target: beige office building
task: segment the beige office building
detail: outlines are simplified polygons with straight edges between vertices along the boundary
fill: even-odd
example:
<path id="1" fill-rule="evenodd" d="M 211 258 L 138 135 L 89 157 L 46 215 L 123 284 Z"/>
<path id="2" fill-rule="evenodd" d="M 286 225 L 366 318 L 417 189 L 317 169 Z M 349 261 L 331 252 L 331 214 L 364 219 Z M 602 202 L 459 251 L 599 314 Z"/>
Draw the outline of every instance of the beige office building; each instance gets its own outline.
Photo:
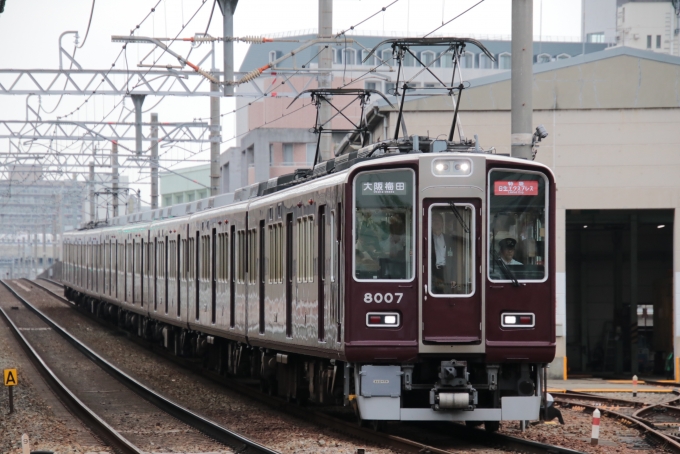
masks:
<path id="1" fill-rule="evenodd" d="M 550 369 L 550 376 L 578 375 L 678 375 L 676 356 L 680 356 L 680 243 L 673 240 L 680 235 L 680 58 L 624 47 L 534 66 L 534 125 L 543 124 L 550 135 L 541 143 L 536 160 L 550 166 L 557 178 L 557 356 Z M 495 147 L 498 153 L 510 153 L 511 112 L 510 72 L 472 80 L 470 88 L 463 92 L 460 114 L 464 134 L 471 139 L 476 134 L 482 147 Z M 449 96 L 412 97 L 404 106 L 409 135 L 435 135 L 449 130 L 452 117 L 452 102 Z M 383 104 L 380 113 L 388 113 L 385 121 L 376 116 L 372 127 L 375 141 L 394 131 L 397 111 Z"/>

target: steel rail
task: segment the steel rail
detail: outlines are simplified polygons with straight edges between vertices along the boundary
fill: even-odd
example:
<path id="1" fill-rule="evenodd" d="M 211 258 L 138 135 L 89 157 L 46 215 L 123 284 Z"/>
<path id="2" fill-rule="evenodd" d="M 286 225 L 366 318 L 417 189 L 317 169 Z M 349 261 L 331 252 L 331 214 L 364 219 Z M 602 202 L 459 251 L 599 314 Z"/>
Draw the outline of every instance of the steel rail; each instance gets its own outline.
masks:
<path id="1" fill-rule="evenodd" d="M 142 454 L 144 453 L 96 414 L 88 407 L 74 394 L 70 391 L 49 367 L 6 313 L 4 309 L 0 307 L 0 311 L 8 325 L 31 361 L 52 390 L 71 412 L 91 430 L 94 434 L 120 454 Z M 2 283 L 14 296 L 23 301 L 3 279 Z"/>
<path id="2" fill-rule="evenodd" d="M 34 312 L 54 330 L 63 337 L 77 349 L 101 368 L 139 395 L 162 410 L 182 422 L 242 454 L 280 454 L 275 451 L 225 428 L 213 421 L 190 410 L 155 392 L 127 374 L 100 356 L 77 339 L 18 294 L 9 284 L 2 280 L 3 285 L 28 308 Z M 59 296 L 44 287 L 38 286 L 54 295 Z M 66 298 L 58 297 L 62 301 Z M 128 451 L 137 453 L 142 451 Z"/>
<path id="3" fill-rule="evenodd" d="M 201 369 L 200 374 L 214 381 L 227 385 L 232 389 L 250 398 L 290 414 L 311 423 L 328 427 L 341 433 L 379 445 L 386 446 L 402 452 L 420 454 L 428 452 L 432 454 L 451 454 L 451 452 L 401 437 L 375 431 L 331 416 L 323 412 L 311 410 L 265 394 L 236 380 L 221 375 L 212 371 Z M 459 424 L 455 424 L 447 427 L 456 433 L 456 437 L 465 439 L 489 446 L 497 446 L 522 452 L 541 454 L 547 453 L 556 454 L 584 454 L 580 451 L 512 436 L 467 428 Z M 154 352 L 181 365 L 195 367 L 195 363 L 179 358 L 161 349 L 153 348 Z M 71 307 L 78 308 L 73 302 L 37 282 L 29 281 Z M 84 313 L 97 322 L 116 329 L 120 328 L 98 318 L 88 312 Z M 131 340 L 145 347 L 153 347 L 153 344 L 133 336 Z M 65 286 L 49 279 L 40 278 L 61 287 Z"/>
<path id="4" fill-rule="evenodd" d="M 665 448 L 669 448 L 676 453 L 680 453 L 680 442 L 657 430 L 650 424 L 635 417 L 626 415 L 611 409 L 604 408 L 598 405 L 593 405 L 585 403 L 576 403 L 561 399 L 561 395 L 553 395 L 554 401 L 566 406 L 575 406 L 594 411 L 597 408 L 602 414 L 607 415 L 627 421 L 644 433 L 648 433 L 659 441 Z"/>

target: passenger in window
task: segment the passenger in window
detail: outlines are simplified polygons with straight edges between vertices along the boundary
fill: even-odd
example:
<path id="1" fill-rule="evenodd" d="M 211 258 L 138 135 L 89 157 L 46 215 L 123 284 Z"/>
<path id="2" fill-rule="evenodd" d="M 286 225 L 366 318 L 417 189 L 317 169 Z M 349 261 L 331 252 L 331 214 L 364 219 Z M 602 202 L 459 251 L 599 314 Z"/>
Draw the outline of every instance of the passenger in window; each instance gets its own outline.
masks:
<path id="1" fill-rule="evenodd" d="M 506 238 L 499 241 L 500 251 L 500 260 L 502 260 L 505 265 L 522 265 L 522 263 L 514 259 L 516 240 L 512 238 Z"/>
<path id="2" fill-rule="evenodd" d="M 431 222 L 431 258 L 430 262 L 432 279 L 431 283 L 432 289 L 432 293 L 439 294 L 449 294 L 454 293 L 457 287 L 456 281 L 451 278 L 454 274 L 454 239 L 449 235 L 445 234 L 444 227 L 444 221 L 441 215 L 433 212 Z"/>

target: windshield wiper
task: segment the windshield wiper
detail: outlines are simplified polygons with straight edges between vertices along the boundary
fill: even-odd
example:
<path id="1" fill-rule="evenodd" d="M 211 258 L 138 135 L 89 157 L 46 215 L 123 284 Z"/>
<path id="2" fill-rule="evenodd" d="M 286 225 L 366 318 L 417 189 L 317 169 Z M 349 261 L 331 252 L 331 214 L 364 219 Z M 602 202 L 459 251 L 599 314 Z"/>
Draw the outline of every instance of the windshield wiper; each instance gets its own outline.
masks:
<path id="1" fill-rule="evenodd" d="M 515 276 L 503 260 L 500 257 L 496 260 L 498 261 L 501 268 L 506 275 L 511 281 L 513 286 L 518 288 L 520 284 Z"/>
<path id="2" fill-rule="evenodd" d="M 454 202 L 449 202 L 449 205 L 451 209 L 460 223 L 466 233 L 470 233 L 470 231 L 467 225 L 456 207 Z"/>

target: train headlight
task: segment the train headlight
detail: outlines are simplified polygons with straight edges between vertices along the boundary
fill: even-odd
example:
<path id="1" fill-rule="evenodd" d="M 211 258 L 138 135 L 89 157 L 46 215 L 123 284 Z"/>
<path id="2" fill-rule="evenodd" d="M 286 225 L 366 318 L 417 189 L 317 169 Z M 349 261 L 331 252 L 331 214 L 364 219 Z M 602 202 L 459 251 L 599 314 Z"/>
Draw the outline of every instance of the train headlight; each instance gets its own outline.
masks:
<path id="1" fill-rule="evenodd" d="M 505 328 L 529 328 L 535 326 L 535 313 L 503 313 L 501 316 L 501 326 Z"/>
<path id="2" fill-rule="evenodd" d="M 366 316 L 366 326 L 371 327 L 398 327 L 400 323 L 400 314 L 396 312 L 369 312 Z"/>
<path id="3" fill-rule="evenodd" d="M 432 166 L 432 171 L 435 176 L 467 176 L 471 174 L 472 166 L 472 162 L 468 159 L 456 158 L 458 159 L 434 159 Z"/>

